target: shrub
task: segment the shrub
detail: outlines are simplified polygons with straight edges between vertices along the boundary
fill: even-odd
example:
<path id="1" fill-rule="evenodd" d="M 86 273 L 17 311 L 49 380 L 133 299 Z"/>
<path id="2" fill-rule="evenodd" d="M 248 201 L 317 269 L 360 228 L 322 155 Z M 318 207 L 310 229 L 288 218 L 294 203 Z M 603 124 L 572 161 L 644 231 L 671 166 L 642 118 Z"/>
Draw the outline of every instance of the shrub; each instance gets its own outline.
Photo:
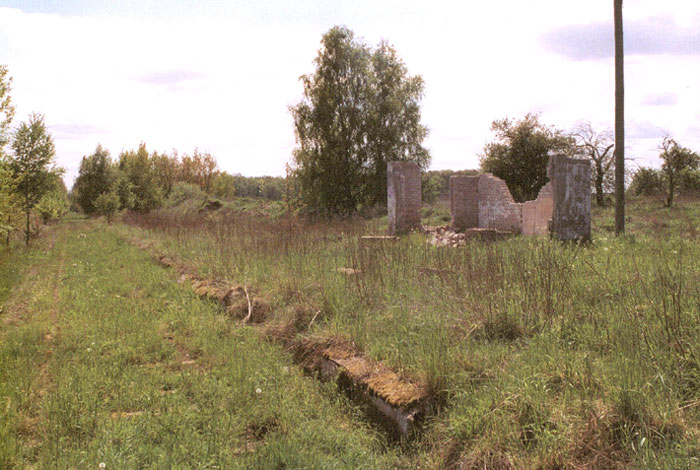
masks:
<path id="1" fill-rule="evenodd" d="M 641 195 L 646 196 L 657 195 L 663 192 L 665 188 L 664 179 L 661 171 L 648 167 L 640 167 L 634 174 L 630 187 L 630 191 L 635 195 Z"/>
<path id="2" fill-rule="evenodd" d="M 205 192 L 197 185 L 192 183 L 188 183 L 180 181 L 174 184 L 170 195 L 168 199 L 168 206 L 175 206 L 189 200 L 195 200 L 202 203 L 207 197 Z"/>
<path id="3" fill-rule="evenodd" d="M 108 223 L 111 223 L 114 215 L 120 207 L 120 199 L 117 193 L 113 191 L 111 191 L 100 194 L 94 202 L 94 206 L 97 214 L 105 216 Z"/>

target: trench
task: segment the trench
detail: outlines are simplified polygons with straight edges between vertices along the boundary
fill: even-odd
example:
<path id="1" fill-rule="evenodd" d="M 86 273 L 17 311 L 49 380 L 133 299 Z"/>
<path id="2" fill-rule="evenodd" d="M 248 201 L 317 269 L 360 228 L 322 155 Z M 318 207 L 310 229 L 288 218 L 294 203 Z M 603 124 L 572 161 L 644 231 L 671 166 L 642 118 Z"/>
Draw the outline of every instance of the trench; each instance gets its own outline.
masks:
<path id="1" fill-rule="evenodd" d="M 412 439 L 420 434 L 427 418 L 437 411 L 437 403 L 425 384 L 404 379 L 384 364 L 367 357 L 346 342 L 336 338 L 325 338 L 279 333 L 280 325 L 271 325 L 267 328 L 261 328 L 260 332 L 266 340 L 280 343 L 292 353 L 295 363 L 301 366 L 306 373 L 324 382 L 332 382 L 353 402 L 359 405 L 371 421 L 387 431 L 393 439 Z M 246 324 L 264 324 L 270 308 L 255 295 L 255 290 L 246 286 L 233 286 L 211 279 L 202 279 L 191 269 L 165 255 L 154 253 L 152 247 L 140 241 L 128 240 L 139 248 L 150 254 L 163 268 L 176 270 L 182 283 L 187 282 L 199 297 L 219 304 L 228 314 Z"/>

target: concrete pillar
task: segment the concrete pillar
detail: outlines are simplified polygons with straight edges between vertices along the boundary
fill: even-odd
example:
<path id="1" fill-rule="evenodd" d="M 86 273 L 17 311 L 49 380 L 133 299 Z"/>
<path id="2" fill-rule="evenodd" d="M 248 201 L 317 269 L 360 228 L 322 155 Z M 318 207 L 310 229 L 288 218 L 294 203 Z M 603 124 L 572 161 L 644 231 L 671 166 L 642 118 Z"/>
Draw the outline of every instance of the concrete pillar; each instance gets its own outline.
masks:
<path id="1" fill-rule="evenodd" d="M 590 240 L 591 234 L 591 165 L 588 160 L 572 159 L 562 155 L 554 155 L 550 157 L 548 168 L 548 175 L 552 184 L 553 208 L 552 212 L 551 231 L 552 236 L 563 241 L 579 240 L 584 241 Z"/>

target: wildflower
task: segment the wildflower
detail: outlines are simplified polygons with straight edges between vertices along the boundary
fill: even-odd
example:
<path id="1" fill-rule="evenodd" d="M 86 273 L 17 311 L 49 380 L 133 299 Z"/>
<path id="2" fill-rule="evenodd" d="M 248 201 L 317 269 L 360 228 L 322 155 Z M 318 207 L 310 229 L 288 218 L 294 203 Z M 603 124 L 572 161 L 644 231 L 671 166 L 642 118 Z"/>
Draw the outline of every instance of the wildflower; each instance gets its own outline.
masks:
<path id="1" fill-rule="evenodd" d="M 100 462 L 98 466 L 101 470 L 106 468 L 106 464 L 104 462 Z"/>
<path id="2" fill-rule="evenodd" d="M 262 391 L 260 388 L 256 388 L 255 392 L 257 393 L 255 394 L 261 394 L 262 392 Z"/>

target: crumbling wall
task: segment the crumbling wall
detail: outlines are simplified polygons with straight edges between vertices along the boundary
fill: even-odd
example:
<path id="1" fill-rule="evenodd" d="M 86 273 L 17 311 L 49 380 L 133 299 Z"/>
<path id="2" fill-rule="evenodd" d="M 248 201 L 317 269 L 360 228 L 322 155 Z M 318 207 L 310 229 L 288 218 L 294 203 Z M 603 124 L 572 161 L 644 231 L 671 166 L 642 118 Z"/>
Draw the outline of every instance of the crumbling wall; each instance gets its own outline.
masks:
<path id="1" fill-rule="evenodd" d="M 452 220 L 451 225 L 454 230 L 461 231 L 471 228 L 479 228 L 479 205 L 478 188 L 479 176 L 459 175 L 450 176 L 450 187 L 451 209 Z"/>
<path id="2" fill-rule="evenodd" d="M 552 184 L 553 209 L 552 213 L 551 230 L 552 236 L 563 241 L 579 240 L 584 241 L 590 240 L 591 228 L 590 206 L 591 202 L 591 166 L 589 160 L 571 159 L 563 155 L 554 155 L 550 157 L 548 168 L 548 175 Z"/>
<path id="3" fill-rule="evenodd" d="M 479 176 L 478 185 L 478 227 L 500 230 L 509 230 L 519 232 L 521 227 L 522 208 L 521 204 L 515 203 L 504 180 L 487 173 Z"/>
<path id="4" fill-rule="evenodd" d="M 521 233 L 524 235 L 547 235 L 549 232 L 549 225 L 552 215 L 553 208 L 552 185 L 549 181 L 540 191 L 536 199 L 532 201 L 527 201 L 522 204 L 522 222 Z"/>
<path id="5" fill-rule="evenodd" d="M 417 164 L 409 162 L 389 162 L 387 166 L 387 189 L 388 231 L 390 235 L 404 233 L 421 227 L 420 213 L 421 199 L 421 178 L 420 169 Z"/>

